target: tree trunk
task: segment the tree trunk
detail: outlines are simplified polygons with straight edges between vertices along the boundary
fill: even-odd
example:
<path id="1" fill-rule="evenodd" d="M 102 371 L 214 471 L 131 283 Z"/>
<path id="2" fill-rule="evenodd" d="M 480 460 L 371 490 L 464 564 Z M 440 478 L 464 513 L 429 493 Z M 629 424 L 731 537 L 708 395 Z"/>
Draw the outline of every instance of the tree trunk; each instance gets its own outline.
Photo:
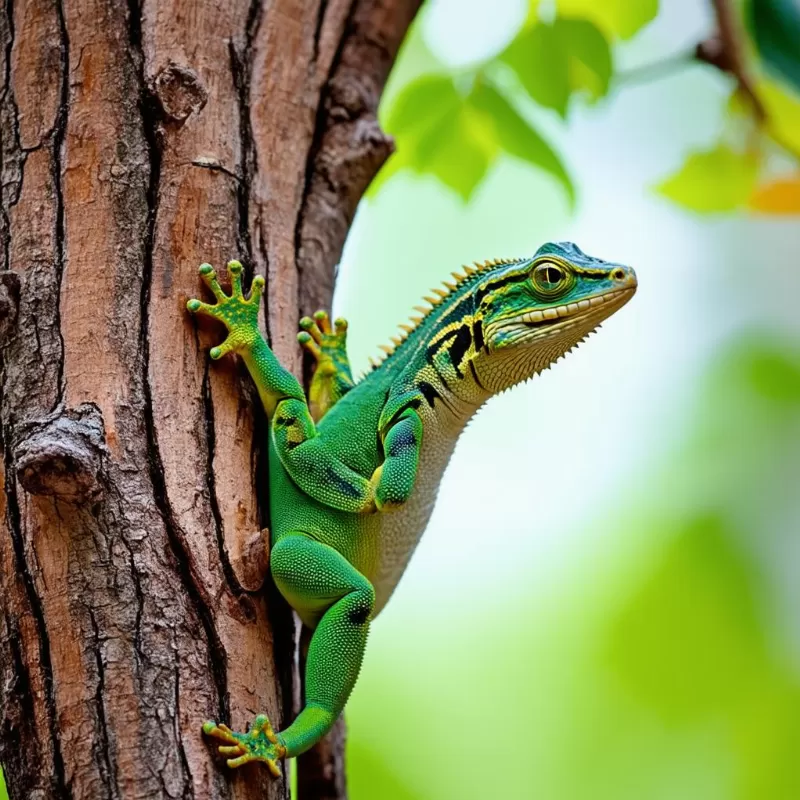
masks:
<path id="1" fill-rule="evenodd" d="M 196 267 L 240 256 L 249 273 L 267 277 L 266 330 L 282 363 L 299 373 L 296 318 L 330 302 L 334 269 L 359 197 L 392 148 L 376 124 L 375 110 L 388 70 L 421 0 L 231 0 L 215 4 L 193 0 L 7 0 L 0 11 L 2 146 L 0 150 L 0 439 L 0 700 L 3 712 L 0 754 L 12 800 L 51 798 L 284 798 L 288 787 L 259 767 L 228 772 L 199 733 L 208 717 L 243 727 L 261 710 L 282 726 L 297 705 L 297 625 L 267 577 L 264 421 L 243 368 L 229 358 L 211 367 L 205 352 L 221 331 L 195 328 L 184 302 L 200 292 Z M 320 797 L 342 797 L 341 750 L 331 744 L 310 762 L 318 774 L 300 778 Z"/>

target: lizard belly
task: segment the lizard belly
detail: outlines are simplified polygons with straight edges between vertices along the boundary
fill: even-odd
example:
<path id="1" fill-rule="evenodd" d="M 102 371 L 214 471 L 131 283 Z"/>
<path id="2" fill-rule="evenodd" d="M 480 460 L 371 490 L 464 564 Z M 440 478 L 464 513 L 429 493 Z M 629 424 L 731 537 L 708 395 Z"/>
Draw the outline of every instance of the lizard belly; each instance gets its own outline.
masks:
<path id="1" fill-rule="evenodd" d="M 371 577 L 376 593 L 375 616 L 383 608 L 397 585 L 428 523 L 434 507 L 441 478 L 454 448 L 456 438 L 440 430 L 435 429 L 425 433 L 420 456 L 417 482 L 409 500 L 398 510 L 383 515 L 379 532 L 378 557 Z"/>

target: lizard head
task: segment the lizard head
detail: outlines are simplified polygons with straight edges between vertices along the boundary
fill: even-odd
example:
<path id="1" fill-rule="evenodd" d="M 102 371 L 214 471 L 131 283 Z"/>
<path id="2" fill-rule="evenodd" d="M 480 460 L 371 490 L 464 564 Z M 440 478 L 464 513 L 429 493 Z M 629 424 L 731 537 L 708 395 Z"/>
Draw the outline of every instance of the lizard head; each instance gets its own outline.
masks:
<path id="1" fill-rule="evenodd" d="M 633 295 L 637 286 L 636 274 L 630 267 L 597 259 L 587 255 L 571 242 L 544 244 L 531 259 L 497 265 L 492 271 L 483 274 L 473 289 L 475 316 L 482 324 L 485 347 L 474 356 L 473 363 L 481 384 L 493 394 L 541 371 L 578 344 L 604 320 L 624 305 Z"/>

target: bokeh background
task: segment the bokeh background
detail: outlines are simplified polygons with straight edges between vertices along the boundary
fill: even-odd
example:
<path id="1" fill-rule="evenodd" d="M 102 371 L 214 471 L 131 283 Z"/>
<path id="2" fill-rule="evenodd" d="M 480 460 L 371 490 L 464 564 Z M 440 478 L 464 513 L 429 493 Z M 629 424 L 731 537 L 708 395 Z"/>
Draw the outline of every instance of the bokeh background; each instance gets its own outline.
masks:
<path id="1" fill-rule="evenodd" d="M 686 56 L 716 29 L 712 4 L 703 0 L 568 0 L 527 4 L 521 0 L 429 0 L 403 48 L 381 112 L 399 151 L 361 206 L 339 270 L 334 311 L 350 319 L 350 356 L 358 372 L 427 291 L 466 261 L 531 254 L 545 240 L 571 239 L 591 254 L 634 265 L 641 281 L 638 295 L 581 348 L 546 374 L 488 403 L 463 434 L 443 484 L 434 517 L 392 601 L 373 626 L 362 675 L 347 710 L 349 781 L 352 800 L 592 799 L 779 800 L 800 797 L 800 227 L 796 179 L 800 146 L 800 99 L 746 42 L 760 94 L 769 107 L 769 132 L 757 128 L 730 75 Z M 580 19 L 602 34 L 611 62 L 586 28 L 576 27 L 579 57 L 569 62 L 566 90 L 547 86 L 564 75 L 557 43 L 532 47 L 533 27 Z M 508 100 L 513 117 L 493 98 L 501 120 L 495 129 L 464 98 L 483 82 Z M 538 57 L 538 86 L 519 65 Z"/>

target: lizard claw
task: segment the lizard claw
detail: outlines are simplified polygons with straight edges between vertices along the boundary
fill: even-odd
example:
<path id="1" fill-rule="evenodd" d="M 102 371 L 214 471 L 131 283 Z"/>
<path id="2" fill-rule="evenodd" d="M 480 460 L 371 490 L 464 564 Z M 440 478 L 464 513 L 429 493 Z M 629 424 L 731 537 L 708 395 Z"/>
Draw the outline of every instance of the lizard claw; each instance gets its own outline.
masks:
<path id="1" fill-rule="evenodd" d="M 273 730 L 266 715 L 260 714 L 254 720 L 247 734 L 234 732 L 228 726 L 211 721 L 204 722 L 202 729 L 204 734 L 223 743 L 218 746 L 218 752 L 227 758 L 227 763 L 230 768 L 236 768 L 252 761 L 260 761 L 266 764 L 271 773 L 277 778 L 281 775 L 278 761 L 286 756 L 286 749 Z"/>

